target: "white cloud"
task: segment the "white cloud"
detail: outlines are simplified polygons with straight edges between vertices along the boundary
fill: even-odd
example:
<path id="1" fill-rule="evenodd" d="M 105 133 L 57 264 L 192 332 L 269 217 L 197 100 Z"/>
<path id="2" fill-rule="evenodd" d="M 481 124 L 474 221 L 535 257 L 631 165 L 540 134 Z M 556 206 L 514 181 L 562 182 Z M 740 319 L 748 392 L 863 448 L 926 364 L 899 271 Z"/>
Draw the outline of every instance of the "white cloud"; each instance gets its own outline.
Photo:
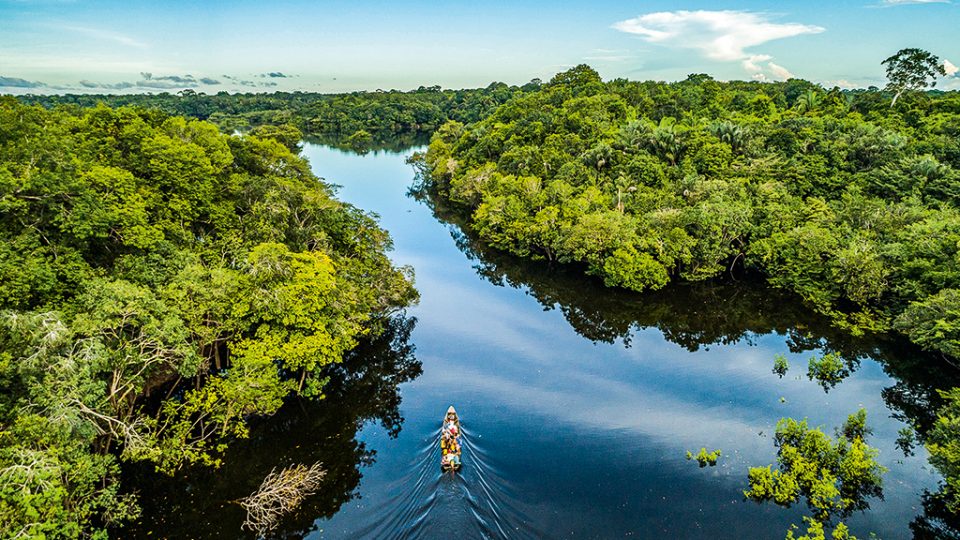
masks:
<path id="1" fill-rule="evenodd" d="M 743 68 L 750 73 L 760 73 L 763 69 L 759 62 L 769 61 L 772 57 L 768 55 L 751 55 L 742 61 Z"/>
<path id="2" fill-rule="evenodd" d="M 830 88 L 835 86 L 844 89 L 850 89 L 868 86 L 865 84 L 858 84 L 850 81 L 846 79 L 839 79 L 835 80 L 824 80 L 820 83 L 826 88 Z"/>
<path id="3" fill-rule="evenodd" d="M 953 76 L 957 73 L 960 68 L 948 60 L 944 58 L 943 66 L 947 76 Z"/>
<path id="4" fill-rule="evenodd" d="M 668 47 L 697 50 L 708 58 L 719 61 L 740 61 L 746 71 L 756 79 L 764 80 L 769 76 L 775 78 L 787 78 L 792 75 L 787 69 L 771 62 L 772 57 L 766 54 L 747 52 L 747 49 L 778 39 L 824 32 L 824 27 L 795 23 L 778 23 L 770 21 L 764 14 L 741 11 L 688 11 L 680 11 L 651 13 L 615 23 L 612 27 L 617 30 L 639 36 L 646 41 Z"/>
<path id="5" fill-rule="evenodd" d="M 768 67 L 775 77 L 786 80 L 795 77 L 788 69 L 773 62 L 768 62 Z"/>
<path id="6" fill-rule="evenodd" d="M 620 62 L 632 59 L 637 56 L 628 53 L 630 51 L 609 49 L 594 49 L 591 54 L 584 56 L 584 60 L 590 61 L 609 62 Z"/>
<path id="7" fill-rule="evenodd" d="M 729 61 L 740 60 L 748 56 L 744 49 L 774 40 L 806 34 L 823 33 L 824 27 L 794 23 L 783 24 L 770 22 L 761 14 L 739 11 L 708 11 L 700 10 L 651 13 L 616 23 L 612 27 L 624 32 L 643 36 L 647 41 L 673 47 L 698 49 L 711 59 Z"/>

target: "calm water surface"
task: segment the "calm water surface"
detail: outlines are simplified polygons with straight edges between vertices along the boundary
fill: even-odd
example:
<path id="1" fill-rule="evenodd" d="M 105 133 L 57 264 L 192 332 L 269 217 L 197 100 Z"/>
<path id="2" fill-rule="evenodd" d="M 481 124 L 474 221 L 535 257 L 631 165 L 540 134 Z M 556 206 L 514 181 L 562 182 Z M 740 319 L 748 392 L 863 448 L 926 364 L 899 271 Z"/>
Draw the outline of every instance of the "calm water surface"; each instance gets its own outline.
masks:
<path id="1" fill-rule="evenodd" d="M 394 261 L 414 268 L 422 301 L 379 342 L 366 345 L 347 362 L 357 371 L 334 378 L 327 400 L 317 405 L 292 404 L 276 417 L 254 426 L 252 437 L 232 448 L 219 472 L 196 471 L 168 481 L 142 471 L 131 474 L 144 493 L 145 518 L 134 532 L 143 537 L 241 537 L 242 512 L 231 501 L 250 493 L 269 469 L 295 462 L 323 461 L 330 471 L 325 489 L 280 528 L 280 536 L 319 538 L 520 538 L 563 537 L 782 538 L 791 523 L 799 522 L 803 510 L 743 502 L 747 467 L 775 463 L 772 430 L 782 416 L 805 417 L 830 432 L 859 407 L 865 407 L 881 462 L 890 469 L 884 480 L 884 499 L 847 521 L 859 537 L 910 538 L 910 522 L 924 513 L 920 496 L 938 485 L 922 448 L 907 457 L 895 444 L 903 417 L 929 422 L 932 388 L 957 374 L 929 372 L 929 361 L 898 342 L 847 339 L 798 305 L 796 300 L 755 285 L 682 285 L 648 296 L 607 289 L 569 270 L 544 268 L 484 250 L 454 226 L 439 220 L 429 206 L 406 195 L 414 173 L 403 159 L 411 152 L 358 155 L 308 143 L 303 151 L 318 175 L 339 186 L 339 198 L 378 214 L 395 241 Z M 441 474 L 439 467 L 438 422 L 450 403 L 462 414 L 465 443 L 462 475 Z M 810 356 L 837 349 L 853 362 L 851 376 L 828 392 L 805 376 Z M 717 467 L 700 468 L 684 454 L 705 447 L 723 451 Z M 792 369 L 781 379 L 771 372 L 774 355 L 785 354 Z"/>

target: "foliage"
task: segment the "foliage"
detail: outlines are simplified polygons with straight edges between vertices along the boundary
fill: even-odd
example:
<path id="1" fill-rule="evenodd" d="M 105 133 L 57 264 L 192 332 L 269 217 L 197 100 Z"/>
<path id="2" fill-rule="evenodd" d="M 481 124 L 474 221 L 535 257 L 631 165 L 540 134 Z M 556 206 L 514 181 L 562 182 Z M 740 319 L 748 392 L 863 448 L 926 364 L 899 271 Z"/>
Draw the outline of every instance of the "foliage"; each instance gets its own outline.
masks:
<path id="1" fill-rule="evenodd" d="M 938 412 L 936 423 L 927 435 L 926 447 L 930 454 L 930 463 L 944 476 L 944 485 L 942 491 L 946 506 L 952 514 L 960 512 L 960 388 L 954 388 L 941 393 L 947 402 Z"/>
<path id="2" fill-rule="evenodd" d="M 349 146 L 353 151 L 360 153 L 364 153 L 368 151 L 370 146 L 373 142 L 373 138 L 371 134 L 365 130 L 361 129 L 356 131 L 345 139 L 345 144 Z"/>
<path id="3" fill-rule="evenodd" d="M 837 518 L 846 518 L 854 512 L 869 508 L 868 498 L 875 497 L 882 498 L 882 476 L 887 470 L 876 461 L 879 452 L 866 444 L 865 439 L 869 432 L 866 425 L 866 412 L 862 408 L 858 413 L 851 415 L 833 439 L 819 429 L 808 427 L 806 420 L 800 421 L 785 417 L 778 422 L 774 439 L 777 447 L 778 468 L 774 470 L 771 466 L 750 468 L 748 477 L 750 489 L 744 491 L 745 498 L 759 503 L 771 501 L 780 506 L 789 507 L 803 499 L 812 513 L 808 533 L 810 538 L 822 537 L 824 524 L 828 524 Z M 838 524 L 835 530 L 847 531 L 843 524 Z"/>
<path id="4" fill-rule="evenodd" d="M 800 536 L 795 536 L 794 533 L 798 526 L 792 525 L 790 530 L 788 530 L 786 540 L 825 540 L 827 539 L 823 523 L 804 515 L 803 519 L 808 527 L 806 532 Z M 847 526 L 842 523 L 838 523 L 831 533 L 830 539 L 835 540 L 857 540 L 855 536 L 851 535 Z"/>
<path id="5" fill-rule="evenodd" d="M 787 358 L 782 354 L 777 354 L 774 359 L 773 373 L 777 374 L 781 379 L 788 372 L 789 368 L 789 364 Z"/>
<path id="6" fill-rule="evenodd" d="M 895 321 L 895 327 L 901 330 L 910 337 L 912 341 L 930 350 L 938 351 L 951 357 L 960 358 L 960 289 L 942 289 L 920 301 L 912 302 Z"/>
<path id="7" fill-rule="evenodd" d="M 106 527 L 136 515 L 135 501 L 117 483 L 119 460 L 144 461 L 169 474 L 190 463 L 217 465 L 229 442 L 247 436 L 249 418 L 273 414 L 290 395 L 322 399 L 328 372 L 363 336 L 379 334 L 387 316 L 416 300 L 409 269 L 395 268 L 385 254 L 391 240 L 370 216 L 333 198 L 331 190 L 310 173 L 307 164 L 289 151 L 298 132 L 292 127 L 263 127 L 256 135 L 227 137 L 211 124 L 141 109 L 96 107 L 78 112 L 49 111 L 0 97 L 0 307 L 0 516 L 4 534 L 96 536 Z"/>
<path id="8" fill-rule="evenodd" d="M 705 447 L 702 447 L 699 452 L 695 455 L 691 452 L 687 450 L 686 457 L 687 460 L 696 460 L 701 468 L 708 466 L 715 466 L 721 454 L 721 449 L 716 449 L 710 452 L 707 451 Z"/>
<path id="9" fill-rule="evenodd" d="M 850 372 L 838 351 L 822 355 L 820 358 L 815 356 L 810 359 L 808 366 L 808 377 L 811 381 L 815 380 L 823 387 L 824 391 L 828 391 L 848 376 Z"/>
<path id="10" fill-rule="evenodd" d="M 325 399 L 321 401 L 304 399 L 290 400 L 272 417 L 251 420 L 249 438 L 232 442 L 228 457 L 219 469 L 200 466 L 187 467 L 172 476 L 157 473 L 146 463 L 133 463 L 125 467 L 124 483 L 128 486 L 151 486 L 140 492 L 141 517 L 121 530 L 123 538 L 143 538 L 157 535 L 157 531 L 170 538 L 218 538 L 225 535 L 250 536 L 239 532 L 248 515 L 236 501 L 256 491 L 267 475 L 287 467 L 313 463 L 321 456 L 326 474 L 317 493 L 302 500 L 294 512 L 285 514 L 268 538 L 302 538 L 316 532 L 316 519 L 329 519 L 350 501 L 360 496 L 359 486 L 363 470 L 376 459 L 376 451 L 359 435 L 362 428 L 376 423 L 392 438 L 398 435 L 404 421 L 400 411 L 402 385 L 423 373 L 410 337 L 416 320 L 400 312 L 386 321 L 382 334 L 364 336 L 357 347 L 348 351 L 341 363 L 331 365 L 326 371 L 331 380 L 324 386 Z"/>
<path id="11" fill-rule="evenodd" d="M 911 48 L 900 49 L 895 55 L 884 60 L 882 64 L 886 66 L 886 74 L 889 82 L 887 89 L 895 93 L 890 106 L 895 104 L 898 98 L 906 91 L 915 91 L 935 86 L 937 77 L 946 75 L 945 68 L 937 56 L 921 49 Z"/>
<path id="12" fill-rule="evenodd" d="M 301 141 L 303 138 L 303 134 L 298 128 L 291 124 L 273 125 L 266 124 L 253 127 L 248 134 L 263 139 L 272 139 L 288 148 L 292 153 L 299 153 Z"/>
<path id="13" fill-rule="evenodd" d="M 420 192 L 467 216 L 469 228 L 487 245 L 522 257 L 571 264 L 601 278 L 608 286 L 639 291 L 657 290 L 677 280 L 706 280 L 729 274 L 761 274 L 773 285 L 799 294 L 807 304 L 853 335 L 896 329 L 927 350 L 958 356 L 955 291 L 960 289 L 960 144 L 960 92 L 907 93 L 894 109 L 885 104 L 888 94 L 877 90 L 840 91 L 797 80 L 782 83 L 720 82 L 703 75 L 675 83 L 604 81 L 586 66 L 579 66 L 537 89 L 519 94 L 473 125 L 450 121 L 434 134 L 427 152 L 418 158 Z"/>
<path id="14" fill-rule="evenodd" d="M 225 92 L 209 95 L 199 92 L 161 93 L 149 95 L 32 95 L 19 98 L 24 102 L 49 107 L 92 107 L 102 103 L 112 107 L 135 106 L 159 110 L 168 114 L 183 115 L 213 122 L 225 133 L 250 132 L 262 137 L 274 138 L 288 147 L 300 141 L 291 137 L 291 127 L 313 136 L 334 135 L 344 138 L 360 132 L 368 132 L 373 142 L 380 142 L 403 134 L 430 134 L 448 120 L 475 122 L 488 115 L 498 106 L 516 95 L 539 87 L 537 80 L 520 87 L 495 82 L 482 89 L 443 90 L 439 87 L 421 87 L 414 91 L 404 92 L 396 90 L 339 94 L 326 94 L 307 92 L 242 93 L 232 94 Z"/>
<path id="15" fill-rule="evenodd" d="M 916 430 L 911 426 L 906 426 L 898 430 L 898 436 L 895 442 L 897 447 L 904 453 L 904 456 L 910 456 L 914 455 L 914 450 L 918 442 L 918 435 Z"/>

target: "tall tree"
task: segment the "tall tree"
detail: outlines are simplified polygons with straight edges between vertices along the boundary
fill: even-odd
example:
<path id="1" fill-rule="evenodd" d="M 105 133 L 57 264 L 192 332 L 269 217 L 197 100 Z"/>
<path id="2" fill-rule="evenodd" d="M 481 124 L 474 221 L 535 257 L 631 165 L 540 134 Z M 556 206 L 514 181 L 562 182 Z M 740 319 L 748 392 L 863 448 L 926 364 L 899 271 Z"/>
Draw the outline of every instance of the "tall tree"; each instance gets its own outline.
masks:
<path id="1" fill-rule="evenodd" d="M 886 73 L 888 80 L 887 90 L 895 92 L 891 105 L 895 104 L 898 98 L 906 91 L 913 91 L 936 86 L 936 77 L 946 75 L 945 69 L 937 56 L 925 50 L 914 48 L 905 48 L 883 61 L 882 65 L 886 65 Z"/>

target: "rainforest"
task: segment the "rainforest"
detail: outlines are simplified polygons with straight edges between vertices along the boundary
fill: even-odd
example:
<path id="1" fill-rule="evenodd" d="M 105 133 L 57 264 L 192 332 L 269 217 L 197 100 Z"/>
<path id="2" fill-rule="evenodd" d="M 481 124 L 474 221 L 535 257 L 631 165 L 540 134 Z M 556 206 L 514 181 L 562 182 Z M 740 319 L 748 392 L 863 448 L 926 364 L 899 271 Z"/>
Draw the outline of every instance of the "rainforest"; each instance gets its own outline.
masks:
<path id="1" fill-rule="evenodd" d="M 868 537 L 954 538 L 960 526 L 960 92 L 933 90 L 920 66 L 945 76 L 939 58 L 913 48 L 887 59 L 889 86 L 844 89 L 792 77 L 782 81 L 722 81 L 701 72 L 673 82 L 606 79 L 585 63 L 528 83 L 453 90 L 424 85 L 413 91 L 111 94 L 38 94 L 0 97 L 0 538 L 433 537 L 452 525 L 466 537 L 641 536 L 843 538 Z M 463 472 L 437 472 L 440 414 L 454 398 L 464 419 Z"/>

